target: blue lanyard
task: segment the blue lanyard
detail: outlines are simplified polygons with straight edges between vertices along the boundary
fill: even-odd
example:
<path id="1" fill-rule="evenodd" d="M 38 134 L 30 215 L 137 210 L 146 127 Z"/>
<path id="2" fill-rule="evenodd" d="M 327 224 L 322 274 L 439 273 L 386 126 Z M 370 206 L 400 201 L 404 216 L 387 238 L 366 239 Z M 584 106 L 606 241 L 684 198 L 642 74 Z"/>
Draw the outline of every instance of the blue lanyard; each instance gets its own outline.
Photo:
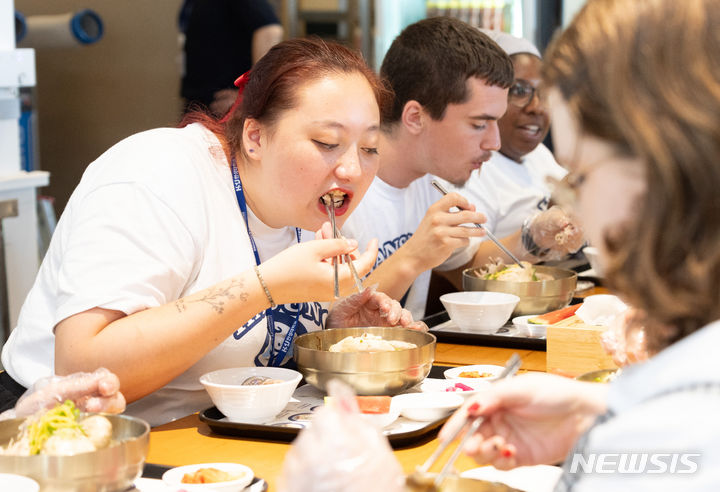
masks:
<path id="1" fill-rule="evenodd" d="M 270 307 L 265 312 L 268 331 L 271 337 L 271 354 L 268 363 L 271 366 L 280 366 L 289 350 L 299 322 L 300 312 L 299 307 L 295 318 L 279 350 L 275 352 L 275 335 L 276 333 L 272 308 Z M 257 246 L 249 226 L 246 200 L 244 194 L 242 184 L 234 155 L 231 160 L 231 165 L 233 184 L 238 204 L 245 223 L 257 266 L 261 263 Z M 295 228 L 298 243 L 301 243 L 301 229 Z"/>

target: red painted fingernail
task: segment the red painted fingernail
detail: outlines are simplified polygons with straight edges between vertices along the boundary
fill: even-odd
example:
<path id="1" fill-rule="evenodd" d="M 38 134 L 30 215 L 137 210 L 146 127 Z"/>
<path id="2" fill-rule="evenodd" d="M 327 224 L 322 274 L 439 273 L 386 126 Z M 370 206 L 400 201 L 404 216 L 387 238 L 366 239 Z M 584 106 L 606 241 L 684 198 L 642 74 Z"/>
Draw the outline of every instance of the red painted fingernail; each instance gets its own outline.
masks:
<path id="1" fill-rule="evenodd" d="M 479 410 L 480 406 L 481 405 L 477 402 L 473 402 L 468 408 L 468 414 L 473 414 Z"/>
<path id="2" fill-rule="evenodd" d="M 513 453 L 512 454 L 511 450 L 506 448 L 502 450 L 501 454 L 503 457 L 508 458 L 512 457 Z"/>

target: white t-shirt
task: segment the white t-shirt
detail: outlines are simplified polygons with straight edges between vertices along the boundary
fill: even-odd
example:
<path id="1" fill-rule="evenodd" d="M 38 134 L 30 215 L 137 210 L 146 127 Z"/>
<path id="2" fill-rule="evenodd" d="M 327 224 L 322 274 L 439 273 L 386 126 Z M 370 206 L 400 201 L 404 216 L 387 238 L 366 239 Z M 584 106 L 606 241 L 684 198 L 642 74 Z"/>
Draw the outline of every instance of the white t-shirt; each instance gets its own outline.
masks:
<path id="1" fill-rule="evenodd" d="M 54 370 L 54 326 L 65 318 L 94 307 L 121 311 L 127 314 L 162 305 L 206 288 L 251 268 L 255 261 L 246 227 L 236 199 L 229 166 L 218 140 L 200 124 L 194 124 L 182 129 L 155 129 L 129 137 L 111 148 L 88 167 L 62 215 L 34 284 L 22 308 L 18 322 L 3 350 L 2 361 L 5 368 L 16 381 L 29 388 L 40 377 L 52 375 Z M 128 406 L 127 414 L 140 416 L 155 426 L 213 405 L 198 379 L 205 372 L 228 367 L 267 365 L 270 337 L 264 312 L 257 315 L 181 375 L 163 388 Z M 278 306 L 274 311 L 276 329 L 283 330 L 275 338 L 275 346 L 279 348 L 296 315 L 301 317 L 296 334 L 321 329 L 327 314 L 327 306 L 312 304 Z M 248 209 L 250 225 L 262 262 L 297 242 L 295 228 L 270 229 Z M 304 232 L 301 240 L 314 239 L 314 233 Z M 292 358 L 292 346 L 284 361 Z"/>
<path id="2" fill-rule="evenodd" d="M 448 189 L 456 191 L 464 196 L 472 203 L 476 205 L 477 211 L 484 213 L 487 218 L 485 226 L 499 238 L 503 238 L 517 231 L 522 225 L 524 220 L 535 212 L 547 209 L 551 191 L 545 179 L 549 176 L 559 180 L 568 172 L 556 162 L 551 152 L 541 143 L 531 152 L 523 157 L 522 164 L 512 160 L 498 152 L 493 152 L 490 160 L 483 164 L 479 172 L 474 172 L 462 188 L 457 188 L 446 182 Z"/>
<path id="3" fill-rule="evenodd" d="M 395 188 L 376 177 L 358 206 L 342 227 L 342 232 L 345 237 L 357 239 L 361 250 L 365 249 L 369 241 L 374 238 L 378 238 L 379 250 L 376 267 L 403 245 L 415 232 L 430 206 L 441 198 L 441 194 L 431 185 L 432 176 L 426 175 L 414 181 L 406 188 Z M 418 276 L 405 296 L 403 304 L 412 314 L 415 319 L 421 319 L 424 315 L 431 274 L 431 270 L 427 270 Z M 472 241 L 468 247 L 457 250 L 441 265 L 435 268 L 443 271 L 458 268 L 471 260 L 477 248 L 478 241 Z"/>

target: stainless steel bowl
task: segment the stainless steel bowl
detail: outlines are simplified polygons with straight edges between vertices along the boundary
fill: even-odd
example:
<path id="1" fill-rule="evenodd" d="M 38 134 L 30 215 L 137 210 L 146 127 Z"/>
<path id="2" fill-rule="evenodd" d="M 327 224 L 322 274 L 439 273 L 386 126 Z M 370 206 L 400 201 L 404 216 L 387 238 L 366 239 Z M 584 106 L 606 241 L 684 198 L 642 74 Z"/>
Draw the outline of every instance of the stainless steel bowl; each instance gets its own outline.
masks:
<path id="1" fill-rule="evenodd" d="M 405 488 L 405 492 L 505 492 L 523 492 L 519 490 L 502 483 L 457 476 L 458 475 L 448 475 L 443 481 L 439 488 L 435 488 L 433 484 L 436 474 L 432 473 L 427 473 L 417 482 L 408 480 Z"/>
<path id="2" fill-rule="evenodd" d="M 113 429 L 112 438 L 117 443 L 106 448 L 91 452 L 68 456 L 48 456 L 44 455 L 22 456 L 12 456 L 0 455 L 0 472 L 18 474 L 30 477 L 39 482 L 42 492 L 96 492 L 125 491 L 132 487 L 134 480 L 141 475 L 148 448 L 150 427 L 148 423 L 138 418 L 122 415 L 104 415 L 111 421 Z M 23 419 L 0 420 L 0 446 L 4 446 L 18 434 L 18 429 Z"/>
<path id="3" fill-rule="evenodd" d="M 334 377 L 351 385 L 358 395 L 394 395 L 414 386 L 420 382 L 428 375 L 434 359 L 436 338 L 432 334 L 395 327 L 359 327 L 332 329 L 307 333 L 299 336 L 295 339 L 294 356 L 298 368 L 308 383 L 326 392 L 326 384 Z M 400 340 L 416 344 L 418 348 L 388 352 L 328 352 L 330 346 L 348 336 L 359 336 L 365 333 L 378 335 L 387 340 Z"/>
<path id="4" fill-rule="evenodd" d="M 616 368 L 611 369 L 602 369 L 589 372 L 579 375 L 575 379 L 580 381 L 602 383 L 608 383 L 612 381 L 620 374 L 620 370 Z"/>
<path id="5" fill-rule="evenodd" d="M 463 271 L 462 277 L 463 289 L 470 291 L 487 291 L 504 292 L 520 296 L 520 301 L 513 312 L 512 317 L 531 314 L 541 314 L 567 306 L 572 299 L 577 283 L 577 273 L 571 270 L 548 266 L 535 266 L 536 272 L 551 275 L 554 279 L 536 281 L 520 282 L 493 280 L 487 280 L 480 277 L 478 273 L 479 268 L 470 268 Z"/>

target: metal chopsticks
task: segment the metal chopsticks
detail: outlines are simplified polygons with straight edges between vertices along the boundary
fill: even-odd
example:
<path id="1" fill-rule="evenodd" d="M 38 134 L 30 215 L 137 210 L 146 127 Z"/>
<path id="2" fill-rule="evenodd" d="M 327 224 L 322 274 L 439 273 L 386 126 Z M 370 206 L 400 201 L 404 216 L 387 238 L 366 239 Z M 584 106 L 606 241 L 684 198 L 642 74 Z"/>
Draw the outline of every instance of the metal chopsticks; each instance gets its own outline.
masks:
<path id="1" fill-rule="evenodd" d="M 467 431 L 449 459 L 442 468 L 440 473 L 435 477 L 434 484 L 435 489 L 437 489 L 451 470 L 453 465 L 463 448 L 467 440 L 471 436 L 478 430 L 483 421 L 483 416 L 473 418 Z M 425 474 L 445 450 L 457 437 L 464 428 L 464 424 L 458 427 L 449 439 L 440 444 L 426 462 L 411 475 L 419 476 Z M 507 378 L 513 376 L 517 371 L 521 364 L 521 360 L 517 353 L 514 353 L 507 362 L 503 370 L 496 380 Z"/>
<path id="2" fill-rule="evenodd" d="M 517 257 L 511 252 L 498 240 L 494 234 L 490 231 L 482 224 L 474 223 L 475 226 L 484 230 L 488 238 L 494 242 L 499 248 L 519 266 L 524 269 L 525 267 Z M 437 180 L 433 179 L 431 184 L 437 189 L 444 195 L 447 195 L 448 192 Z"/>
<path id="3" fill-rule="evenodd" d="M 323 201 L 332 226 L 334 238 L 344 238 L 339 232 L 336 225 L 335 214 L 335 209 L 334 205 L 330 204 L 323 198 Z M 363 289 L 362 282 L 354 266 L 352 259 L 349 254 L 344 254 L 343 259 L 348 265 L 352 274 L 358 292 L 362 292 Z M 339 259 L 335 256 L 333 259 L 334 275 L 334 294 L 336 298 L 340 298 L 339 287 L 339 278 L 338 267 Z"/>

